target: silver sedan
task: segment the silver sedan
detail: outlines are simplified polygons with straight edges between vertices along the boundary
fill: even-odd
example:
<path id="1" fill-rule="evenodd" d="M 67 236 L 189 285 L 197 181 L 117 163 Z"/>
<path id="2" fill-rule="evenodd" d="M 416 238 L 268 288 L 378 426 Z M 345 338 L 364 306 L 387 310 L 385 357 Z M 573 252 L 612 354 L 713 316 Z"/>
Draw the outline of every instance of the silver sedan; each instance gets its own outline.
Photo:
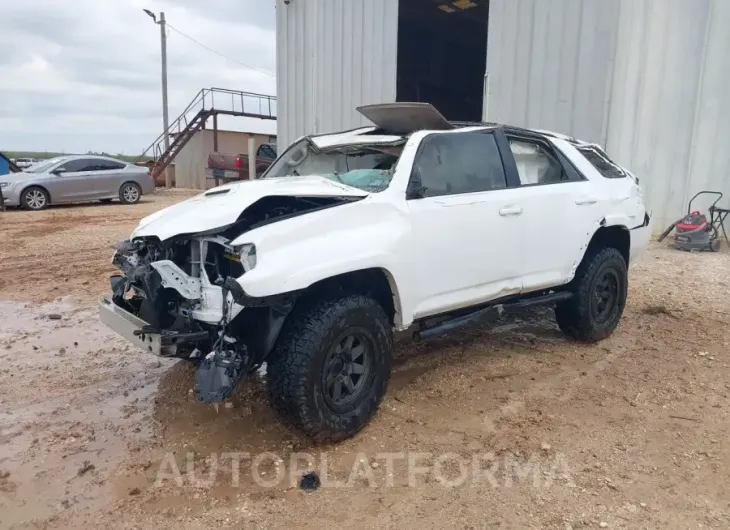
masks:
<path id="1" fill-rule="evenodd" d="M 116 198 L 127 205 L 138 202 L 143 194 L 153 193 L 155 189 L 154 181 L 145 168 L 107 157 L 86 155 L 75 155 L 59 157 L 37 163 L 20 173 L 0 175 L 0 188 L 6 206 L 19 206 L 32 210 L 41 210 L 52 204 L 56 204 L 100 200 L 107 203 Z"/>

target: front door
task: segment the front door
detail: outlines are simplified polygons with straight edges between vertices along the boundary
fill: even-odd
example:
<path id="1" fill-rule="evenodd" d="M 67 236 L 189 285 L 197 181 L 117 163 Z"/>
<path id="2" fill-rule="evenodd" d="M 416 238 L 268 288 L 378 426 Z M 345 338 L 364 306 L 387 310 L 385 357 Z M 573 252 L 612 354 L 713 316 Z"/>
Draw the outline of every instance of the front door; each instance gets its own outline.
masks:
<path id="1" fill-rule="evenodd" d="M 79 200 L 87 200 L 96 197 L 93 180 L 94 159 L 75 159 L 64 162 L 56 171 L 62 171 L 57 174 L 54 180 L 54 190 L 52 193 L 52 198 L 53 202 L 71 202 Z"/>
<path id="2" fill-rule="evenodd" d="M 522 207 L 517 203 L 518 189 L 509 189 L 494 130 L 434 133 L 424 139 L 416 157 L 408 193 L 408 205 L 412 225 L 409 252 L 413 274 L 411 281 L 414 304 L 414 318 L 420 318 L 522 292 L 522 285 L 520 276 Z"/>

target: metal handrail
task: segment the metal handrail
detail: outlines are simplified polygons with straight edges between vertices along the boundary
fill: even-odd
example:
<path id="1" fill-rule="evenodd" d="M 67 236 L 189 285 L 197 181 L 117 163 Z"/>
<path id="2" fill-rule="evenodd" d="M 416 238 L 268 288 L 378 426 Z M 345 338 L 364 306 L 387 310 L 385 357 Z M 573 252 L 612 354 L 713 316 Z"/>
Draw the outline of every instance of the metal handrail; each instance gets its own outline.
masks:
<path id="1" fill-rule="evenodd" d="M 155 160 L 159 159 L 165 152 L 165 138 L 176 134 L 180 134 L 187 129 L 195 116 L 202 111 L 207 110 L 212 112 L 219 111 L 235 115 L 256 117 L 264 119 L 276 119 L 276 96 L 214 87 L 201 89 L 177 118 L 169 125 L 167 130 L 162 132 L 146 150 L 138 157 L 137 162 L 150 156 Z"/>

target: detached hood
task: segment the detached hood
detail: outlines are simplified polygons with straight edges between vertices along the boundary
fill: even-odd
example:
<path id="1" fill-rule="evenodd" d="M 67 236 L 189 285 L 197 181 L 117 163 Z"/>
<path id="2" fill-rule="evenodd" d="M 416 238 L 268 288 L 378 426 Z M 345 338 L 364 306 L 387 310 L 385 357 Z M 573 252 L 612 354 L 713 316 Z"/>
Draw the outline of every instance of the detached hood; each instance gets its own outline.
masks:
<path id="1" fill-rule="evenodd" d="M 317 176 L 291 176 L 287 177 L 260 179 L 229 184 L 209 190 L 197 196 L 159 211 L 142 219 L 132 234 L 132 238 L 155 236 L 161 240 L 165 240 L 177 235 L 200 233 L 233 224 L 249 206 L 261 199 L 268 196 L 313 197 L 367 197 L 367 192 Z"/>

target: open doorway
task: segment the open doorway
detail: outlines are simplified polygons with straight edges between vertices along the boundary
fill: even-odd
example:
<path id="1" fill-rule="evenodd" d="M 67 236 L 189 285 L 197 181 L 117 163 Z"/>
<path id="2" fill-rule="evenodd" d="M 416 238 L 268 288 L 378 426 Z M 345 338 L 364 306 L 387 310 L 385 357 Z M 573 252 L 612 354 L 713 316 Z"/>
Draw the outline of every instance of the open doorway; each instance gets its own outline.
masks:
<path id="1" fill-rule="evenodd" d="M 448 119 L 454 121 L 481 121 L 482 115 L 484 80 L 486 61 L 488 0 L 400 0 L 399 5 L 397 73 L 397 101 L 414 101 L 431 103 Z"/>

